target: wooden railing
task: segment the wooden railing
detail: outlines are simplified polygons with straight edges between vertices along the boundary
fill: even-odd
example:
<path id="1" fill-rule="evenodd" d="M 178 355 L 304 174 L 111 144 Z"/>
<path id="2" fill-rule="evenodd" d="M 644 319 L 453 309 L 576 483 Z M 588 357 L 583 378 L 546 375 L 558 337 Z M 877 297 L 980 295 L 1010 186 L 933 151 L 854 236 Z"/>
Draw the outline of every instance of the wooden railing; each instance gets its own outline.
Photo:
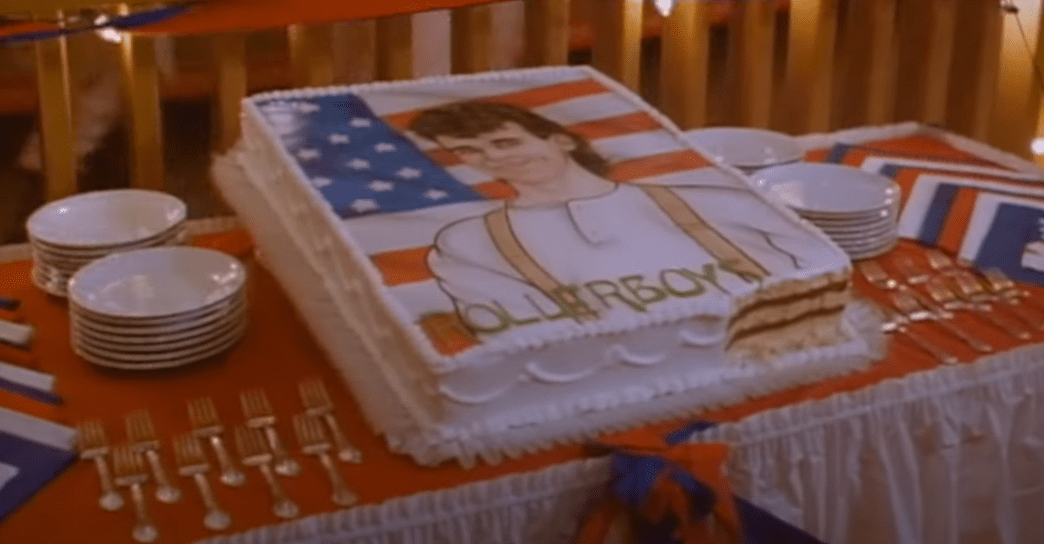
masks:
<path id="1" fill-rule="evenodd" d="M 1036 40 L 1041 23 L 1041 0 L 1014 0 L 1021 12 L 1005 14 L 998 0 L 791 0 L 788 16 L 779 18 L 776 0 L 739 1 L 729 6 L 726 29 L 713 27 L 721 3 L 681 0 L 658 26 L 659 40 L 643 40 L 643 18 L 660 17 L 639 0 L 595 0 L 597 16 L 588 21 L 593 38 L 591 64 L 633 89 L 641 91 L 683 128 L 725 123 L 803 133 L 905 120 L 938 124 L 1019 154 L 1028 154 L 1030 142 L 1040 131 L 1041 94 L 1034 65 L 1044 54 L 1044 40 Z M 413 77 L 415 17 L 407 13 L 384 18 L 336 25 L 292 26 L 286 29 L 293 85 L 324 85 L 362 79 L 387 80 Z M 77 192 L 66 43 L 61 38 L 35 44 L 40 116 L 49 200 Z M 164 188 L 159 81 L 151 37 L 127 35 L 121 44 L 131 117 L 132 185 L 148 188 Z M 246 35 L 234 33 L 210 36 L 214 72 L 212 93 L 217 152 L 237 141 L 239 104 L 248 91 Z M 571 10 L 569 0 L 524 0 L 525 66 L 564 64 L 569 59 Z M 453 10 L 450 21 L 451 69 L 456 74 L 490 69 L 494 31 L 490 4 Z M 84 4 L 86 0 L 46 0 L 54 10 L 66 3 Z M 643 46 L 658 50 L 654 65 Z M 647 77 L 647 70 L 659 70 L 659 78 Z M 351 71 L 355 77 L 337 76 Z"/>

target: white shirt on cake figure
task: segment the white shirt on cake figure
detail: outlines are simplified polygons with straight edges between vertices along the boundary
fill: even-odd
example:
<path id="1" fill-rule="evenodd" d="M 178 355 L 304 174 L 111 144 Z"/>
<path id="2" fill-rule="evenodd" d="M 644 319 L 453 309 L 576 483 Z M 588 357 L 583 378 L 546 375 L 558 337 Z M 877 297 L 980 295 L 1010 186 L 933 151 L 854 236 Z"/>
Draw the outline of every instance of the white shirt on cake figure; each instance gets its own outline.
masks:
<path id="1" fill-rule="evenodd" d="M 732 296 L 753 292 L 763 277 L 815 266 L 814 255 L 827 251 L 826 246 L 723 172 L 709 168 L 677 185 L 621 184 L 602 177 L 608 166 L 584 139 L 553 122 L 527 110 L 501 103 L 462 102 L 425 111 L 413 123 L 410 130 L 450 151 L 467 164 L 511 185 L 518 195 L 495 212 L 450 223 L 438 232 L 427 262 L 442 289 L 452 299 L 463 323 L 476 333 L 486 337 L 523 326 L 553 329 L 559 319 L 582 323 L 625 314 L 645 313 L 650 307 L 670 311 L 669 306 L 687 307 L 695 297 L 716 298 L 725 312 Z"/>

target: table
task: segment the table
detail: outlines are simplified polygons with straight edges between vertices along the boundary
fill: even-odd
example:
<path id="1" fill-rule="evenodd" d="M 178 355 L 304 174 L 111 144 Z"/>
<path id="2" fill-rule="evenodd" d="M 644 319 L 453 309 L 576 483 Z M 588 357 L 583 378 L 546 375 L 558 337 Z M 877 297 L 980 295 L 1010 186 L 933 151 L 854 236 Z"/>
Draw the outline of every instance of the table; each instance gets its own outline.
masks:
<path id="1" fill-rule="evenodd" d="M 722 424 L 694 439 L 727 440 L 737 447 L 731 468 L 738 494 L 831 542 L 967 542 L 973 535 L 1000 542 L 1044 542 L 1032 513 L 1044 496 L 1044 471 L 1038 470 L 1044 460 L 1044 419 L 1034 416 L 1044 409 L 1034 392 L 1044 386 L 1044 334 L 1038 332 L 1024 348 L 973 363 L 944 368 L 904 340 L 893 343 L 886 359 L 866 371 L 773 394 L 699 416 Z M 234 519 L 227 542 L 303 542 L 366 541 L 381 542 L 470 541 L 567 542 L 581 510 L 595 498 L 608 473 L 603 460 L 585 458 L 579 445 L 561 447 L 497 465 L 464 470 L 452 465 L 426 469 L 388 451 L 379 438 L 370 434 L 348 393 L 271 275 L 252 259 L 249 235 L 228 225 L 203 225 L 195 243 L 241 256 L 251 267 L 252 326 L 240 345 L 222 358 L 192 367 L 145 374 L 100 371 L 73 356 L 67 337 L 65 303 L 43 296 L 29 282 L 29 262 L 10 259 L 25 248 L 4 249 L 0 273 L 4 293 L 23 299 L 20 317 L 39 327 L 39 336 L 29 357 L 0 346 L 0 358 L 58 375 L 58 392 L 67 402 L 51 414 L 65 424 L 91 417 L 102 418 L 113 441 L 122 439 L 122 414 L 148 407 L 164 440 L 189 429 L 184 401 L 209 394 L 229 425 L 243 421 L 236 398 L 240 389 L 263 387 L 270 394 L 286 442 L 293 444 L 288 418 L 300 409 L 295 382 L 316 374 L 326 380 L 343 426 L 367 455 L 364 465 L 342 467 L 345 478 L 361 497 L 364 506 L 339 512 L 328 500 L 326 483 L 314 459 L 304 459 L 304 474 L 284 483 L 302 508 L 302 520 L 276 526 L 261 479 L 252 472 L 244 489 L 216 486 L 218 498 Z M 97 479 L 93 466 L 79 462 L 0 526 L 0 542 L 130 542 L 130 512 L 106 513 L 96 507 Z M 212 536 L 201 524 L 201 504 L 186 480 L 179 482 L 187 496 L 177 505 L 150 503 L 165 542 L 190 542 Z M 860 138 L 886 150 L 972 158 L 936 136 L 908 136 L 911 126 L 869 130 Z M 925 326 L 918 329 L 953 348 L 967 364 L 977 356 Z M 998 334 L 988 338 L 1005 351 L 1020 344 Z M 810 136 L 809 142 L 825 148 L 841 136 Z M 904 242 L 893 255 L 920 255 L 919 247 Z M 881 296 L 857 276 L 856 290 L 871 297 Z M 651 426 L 662 432 L 679 427 L 680 420 Z M 174 469 L 169 441 L 164 442 L 167 470 Z M 1000 435 L 1003 447 L 987 447 L 990 434 Z M 955 474 L 971 479 L 972 486 L 958 486 Z M 915 429 L 897 426 L 905 419 L 919 423 Z M 824 160 L 826 150 L 809 154 L 810 159 Z"/>

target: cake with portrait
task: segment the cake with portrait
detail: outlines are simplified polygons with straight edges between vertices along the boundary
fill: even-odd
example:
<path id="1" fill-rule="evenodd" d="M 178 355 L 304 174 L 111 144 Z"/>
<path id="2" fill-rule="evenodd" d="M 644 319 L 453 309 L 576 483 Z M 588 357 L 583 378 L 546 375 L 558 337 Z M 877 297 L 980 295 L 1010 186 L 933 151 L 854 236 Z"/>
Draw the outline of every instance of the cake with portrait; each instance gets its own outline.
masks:
<path id="1" fill-rule="evenodd" d="M 233 155 L 243 177 L 217 176 L 219 187 L 253 233 L 262 254 L 349 385 L 375 431 L 386 436 L 389 446 L 423 463 L 487 461 L 654 420 L 681 415 L 858 368 L 870 362 L 875 338 L 856 327 L 851 300 L 851 264 L 842 250 L 779 203 L 757 192 L 740 173 L 714 162 L 685 142 L 678 128 L 635 95 L 588 67 L 559 67 L 259 94 L 244 101 L 243 140 Z M 304 288 L 318 289 L 334 311 L 323 314 L 304 299 Z M 330 320 L 342 325 L 343 334 L 330 333 Z"/>

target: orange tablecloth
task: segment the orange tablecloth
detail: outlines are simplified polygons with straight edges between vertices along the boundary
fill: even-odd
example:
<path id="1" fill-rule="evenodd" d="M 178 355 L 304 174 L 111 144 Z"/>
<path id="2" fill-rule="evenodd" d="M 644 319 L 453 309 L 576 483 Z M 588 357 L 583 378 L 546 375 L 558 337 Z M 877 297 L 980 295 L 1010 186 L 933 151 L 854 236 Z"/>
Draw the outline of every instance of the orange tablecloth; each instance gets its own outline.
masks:
<path id="1" fill-rule="evenodd" d="M 390 453 L 379 438 L 370 433 L 350 396 L 271 276 L 261 266 L 253 265 L 251 286 L 252 325 L 239 347 L 214 361 L 180 369 L 143 373 L 103 371 L 79 359 L 70 349 L 65 302 L 47 297 L 30 284 L 28 261 L 0 264 L 0 293 L 23 300 L 17 317 L 38 327 L 39 332 L 31 354 L 0 346 L 0 359 L 57 375 L 59 393 L 67 403 L 56 409 L 48 406 L 43 412 L 68 424 L 90 417 L 102 418 L 113 442 L 124 439 L 122 416 L 133 409 L 149 408 L 162 438 L 168 471 L 174 470 L 169 438 L 189 430 L 185 400 L 202 395 L 211 395 L 228 425 L 242 422 L 237 392 L 250 387 L 264 387 L 281 419 L 280 428 L 287 445 L 296 446 L 288 423 L 291 415 L 301 410 L 295 383 L 316 374 L 326 379 L 344 428 L 365 452 L 366 462 L 360 466 L 342 465 L 344 476 L 365 504 L 546 467 L 582 457 L 580 446 L 564 447 L 498 465 L 465 470 L 450 464 L 435 468 L 419 467 L 408 458 Z M 131 510 L 107 513 L 97 507 L 98 481 L 93 464 L 77 463 L 0 525 L 0 543 L 130 542 Z M 936 362 L 904 340 L 894 342 L 887 359 L 866 371 L 777 393 L 702 415 L 702 420 L 733 421 L 758 412 L 857 389 L 891 378 L 937 366 Z M 188 481 L 178 479 L 186 497 L 176 505 L 149 502 L 163 535 L 160 542 L 189 542 L 213 535 L 201 525 L 202 509 L 198 496 Z M 253 470 L 245 487 L 236 489 L 215 485 L 218 500 L 231 512 L 234 521 L 230 533 L 279 522 L 270 512 L 268 495 L 258 474 Z M 281 480 L 302 508 L 302 516 L 338 509 L 328 501 L 328 485 L 316 461 L 297 455 L 306 468 L 300 477 Z M 195 243 L 229 252 L 249 260 L 251 244 L 246 233 L 235 231 L 199 237 Z M 906 138 L 881 144 L 901 152 L 942 153 L 961 159 L 957 151 L 925 138 Z M 928 325 L 919 324 L 914 327 L 970 362 L 976 354 Z M 1020 344 L 972 320 L 967 323 L 1001 350 Z M 891 260 L 900 255 L 920 256 L 921 249 L 906 242 L 880 261 L 889 271 Z M 857 277 L 857 290 L 874 298 L 881 295 Z M 673 421 L 654 426 L 657 430 L 675 429 L 682 421 Z M 1044 337 L 1039 331 L 1029 342 L 1041 343 Z M 1044 289 L 1032 289 L 1038 297 Z"/>

